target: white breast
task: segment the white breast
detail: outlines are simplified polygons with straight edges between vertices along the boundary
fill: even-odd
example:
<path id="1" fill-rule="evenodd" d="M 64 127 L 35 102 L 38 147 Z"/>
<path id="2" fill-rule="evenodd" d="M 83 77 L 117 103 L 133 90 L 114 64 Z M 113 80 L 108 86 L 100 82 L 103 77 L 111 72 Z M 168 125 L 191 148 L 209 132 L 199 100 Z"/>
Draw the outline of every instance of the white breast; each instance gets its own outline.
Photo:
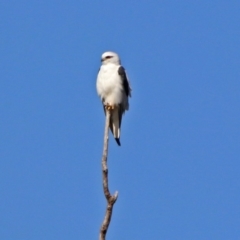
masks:
<path id="1" fill-rule="evenodd" d="M 123 89 L 121 79 L 118 73 L 118 70 L 119 66 L 114 64 L 109 64 L 105 65 L 102 65 L 97 78 L 97 89 L 98 95 L 102 98 L 100 99 L 104 99 L 104 103 L 107 103 L 111 105 L 116 105 L 121 103 L 123 99 Z"/>

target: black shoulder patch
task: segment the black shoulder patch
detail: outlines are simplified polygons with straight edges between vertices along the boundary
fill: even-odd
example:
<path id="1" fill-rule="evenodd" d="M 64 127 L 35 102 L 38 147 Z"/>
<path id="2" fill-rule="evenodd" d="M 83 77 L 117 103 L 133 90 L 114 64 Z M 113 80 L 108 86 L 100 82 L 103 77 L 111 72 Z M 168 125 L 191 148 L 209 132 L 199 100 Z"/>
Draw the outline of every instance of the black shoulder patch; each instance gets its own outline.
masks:
<path id="1" fill-rule="evenodd" d="M 124 89 L 124 90 L 126 94 L 126 96 L 129 96 L 129 89 L 130 89 L 126 74 L 124 67 L 120 66 L 118 70 L 118 74 L 121 76 L 122 82 Z"/>

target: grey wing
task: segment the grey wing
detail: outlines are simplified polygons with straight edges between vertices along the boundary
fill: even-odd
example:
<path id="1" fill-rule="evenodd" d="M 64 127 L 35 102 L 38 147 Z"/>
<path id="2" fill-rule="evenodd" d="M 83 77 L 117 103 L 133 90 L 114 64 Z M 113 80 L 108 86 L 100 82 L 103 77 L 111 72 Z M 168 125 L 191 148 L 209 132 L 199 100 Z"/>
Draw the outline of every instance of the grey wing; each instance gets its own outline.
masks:
<path id="1" fill-rule="evenodd" d="M 131 96 L 131 90 L 127 76 L 125 70 L 123 66 L 120 66 L 118 70 L 118 73 L 121 78 L 122 82 L 122 84 L 124 91 L 126 95 L 127 107 L 125 107 L 122 103 L 119 107 L 119 125 L 121 128 L 121 122 L 123 113 L 128 109 L 128 97 Z"/>
<path id="2" fill-rule="evenodd" d="M 120 66 L 118 70 L 118 74 L 120 75 L 122 82 L 125 93 L 127 97 L 131 96 L 131 90 L 128 79 L 127 78 L 127 77 L 124 67 Z"/>

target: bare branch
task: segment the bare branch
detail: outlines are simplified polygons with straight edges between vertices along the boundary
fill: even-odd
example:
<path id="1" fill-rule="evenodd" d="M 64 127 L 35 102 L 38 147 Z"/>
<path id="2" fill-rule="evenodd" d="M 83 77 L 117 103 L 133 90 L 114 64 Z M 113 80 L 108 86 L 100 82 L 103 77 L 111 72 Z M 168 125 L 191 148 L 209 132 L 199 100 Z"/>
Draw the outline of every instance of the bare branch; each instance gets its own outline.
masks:
<path id="1" fill-rule="evenodd" d="M 108 147 L 108 136 L 110 120 L 111 110 L 106 109 L 106 119 L 104 135 L 104 143 L 102 161 L 102 167 L 103 185 L 104 195 L 105 195 L 107 202 L 107 206 L 105 216 L 101 227 L 100 230 L 99 240 L 105 240 L 107 231 L 110 223 L 113 209 L 113 206 L 116 201 L 118 196 L 118 192 L 114 192 L 116 193 L 113 195 L 110 194 L 108 186 L 108 169 L 107 165 Z"/>

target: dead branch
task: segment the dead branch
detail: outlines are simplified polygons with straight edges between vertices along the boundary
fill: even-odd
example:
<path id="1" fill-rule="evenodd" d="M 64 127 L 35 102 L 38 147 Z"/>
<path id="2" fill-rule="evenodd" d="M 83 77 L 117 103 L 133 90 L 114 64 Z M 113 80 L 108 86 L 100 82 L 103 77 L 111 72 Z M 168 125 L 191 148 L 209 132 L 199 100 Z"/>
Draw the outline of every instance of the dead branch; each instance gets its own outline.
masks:
<path id="1" fill-rule="evenodd" d="M 104 135 L 104 143 L 102 161 L 102 168 L 103 184 L 103 188 L 104 194 L 106 198 L 107 202 L 107 206 L 105 216 L 102 224 L 100 230 L 99 240 L 105 240 L 107 231 L 110 223 L 113 209 L 113 206 L 116 201 L 118 196 L 118 192 L 116 191 L 113 196 L 110 194 L 108 186 L 108 169 L 107 165 L 108 147 L 108 136 L 110 120 L 111 110 L 107 110 L 106 108 L 106 119 Z"/>

